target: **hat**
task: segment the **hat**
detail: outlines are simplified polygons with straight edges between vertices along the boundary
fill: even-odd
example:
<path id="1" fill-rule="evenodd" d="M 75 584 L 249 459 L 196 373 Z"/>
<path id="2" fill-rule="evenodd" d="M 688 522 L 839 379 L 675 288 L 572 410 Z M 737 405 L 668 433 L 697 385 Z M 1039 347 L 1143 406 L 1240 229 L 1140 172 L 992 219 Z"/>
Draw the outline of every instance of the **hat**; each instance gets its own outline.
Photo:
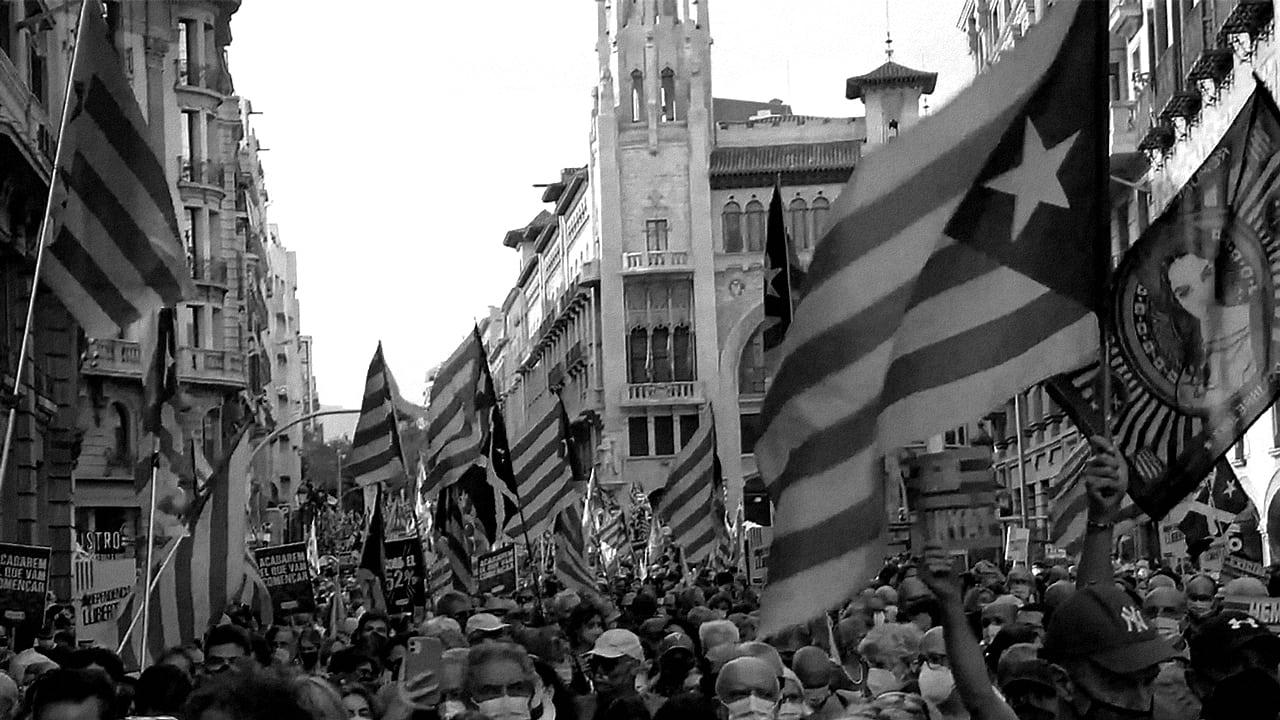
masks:
<path id="1" fill-rule="evenodd" d="M 1013 688 L 1021 684 L 1030 684 L 1038 686 L 1052 692 L 1056 691 L 1052 669 L 1049 663 L 1040 659 L 1029 659 L 1010 663 L 1000 663 L 998 675 L 998 684 L 1001 690 L 1007 693 Z"/>
<path id="2" fill-rule="evenodd" d="M 468 618 L 465 629 L 467 637 L 476 632 L 494 632 L 511 627 L 502 621 L 494 615 L 487 613 L 478 613 Z"/>
<path id="3" fill-rule="evenodd" d="M 516 610 L 519 606 L 513 599 L 493 596 L 485 601 L 483 608 L 485 610 L 504 614 Z"/>
<path id="4" fill-rule="evenodd" d="M 1251 577 L 1239 577 L 1231 580 L 1224 586 L 1219 594 L 1226 596 L 1268 597 L 1268 592 L 1266 586 L 1261 580 Z"/>
<path id="5" fill-rule="evenodd" d="M 644 662 L 644 654 L 639 638 L 632 632 L 622 629 L 612 629 L 604 632 L 596 641 L 590 654 L 601 658 L 617 658 L 626 656 Z"/>
<path id="6" fill-rule="evenodd" d="M 669 652 L 675 650 L 686 650 L 691 656 L 695 654 L 695 646 L 693 640 L 686 634 L 679 632 L 672 632 L 664 637 L 659 646 L 658 653 L 660 657 L 665 655 Z"/>
<path id="7" fill-rule="evenodd" d="M 1280 638 L 1270 632 L 1267 626 L 1248 614 L 1238 610 L 1224 610 L 1205 622 L 1189 641 L 1192 666 L 1200 668 L 1211 667 L 1221 663 L 1246 645 L 1254 645 L 1268 650 L 1280 658 Z"/>
<path id="8" fill-rule="evenodd" d="M 732 642 L 714 647 L 706 652 L 706 656 L 711 668 L 711 672 L 718 673 L 725 664 L 738 656 L 737 652 L 737 648 Z"/>
<path id="9" fill-rule="evenodd" d="M 1046 636 L 1042 654 L 1045 659 L 1052 661 L 1063 659 L 1089 659 L 1118 674 L 1132 673 L 1172 658 L 1174 654 L 1172 646 L 1160 637 L 1154 627 L 1149 626 L 1140 609 L 1127 595 L 1109 582 L 1089 585 L 1075 592 L 1054 611 Z"/>

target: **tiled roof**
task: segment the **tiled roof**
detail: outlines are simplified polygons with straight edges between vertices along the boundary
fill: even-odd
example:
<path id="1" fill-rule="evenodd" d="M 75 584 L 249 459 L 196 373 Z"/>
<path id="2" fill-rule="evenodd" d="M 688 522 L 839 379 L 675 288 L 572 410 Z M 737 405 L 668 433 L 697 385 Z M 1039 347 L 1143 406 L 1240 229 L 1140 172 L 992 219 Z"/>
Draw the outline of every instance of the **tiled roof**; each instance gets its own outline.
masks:
<path id="1" fill-rule="evenodd" d="M 534 241 L 545 227 L 556 223 L 555 216 L 543 209 L 526 227 L 509 231 L 504 235 L 503 245 L 514 249 L 523 241 Z"/>
<path id="2" fill-rule="evenodd" d="M 846 86 L 846 99 L 860 99 L 868 87 L 884 85 L 922 85 L 924 94 L 932 94 L 936 85 L 937 73 L 917 70 L 903 66 L 892 61 L 888 61 L 866 74 L 848 78 Z"/>
<path id="3" fill-rule="evenodd" d="M 831 142 L 759 146 L 717 148 L 711 153 L 710 172 L 711 176 L 823 170 L 852 170 L 860 157 L 860 141 L 835 141 Z"/>

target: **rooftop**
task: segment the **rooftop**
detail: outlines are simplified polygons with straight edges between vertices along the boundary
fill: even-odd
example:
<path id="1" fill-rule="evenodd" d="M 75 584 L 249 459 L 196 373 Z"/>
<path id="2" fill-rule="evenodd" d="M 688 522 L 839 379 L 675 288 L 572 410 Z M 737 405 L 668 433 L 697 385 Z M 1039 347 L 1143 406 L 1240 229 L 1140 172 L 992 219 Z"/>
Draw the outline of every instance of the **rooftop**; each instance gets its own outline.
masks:
<path id="1" fill-rule="evenodd" d="M 863 75 L 848 78 L 846 86 L 846 99 L 861 99 L 869 88 L 890 86 L 920 86 L 925 94 L 931 94 L 936 87 L 937 73 L 916 70 L 889 60 L 870 72 Z"/>
<path id="2" fill-rule="evenodd" d="M 861 141 L 850 140 L 829 142 L 739 147 L 721 147 L 714 150 L 711 155 L 710 172 L 713 176 L 823 170 L 853 170 L 860 156 Z"/>

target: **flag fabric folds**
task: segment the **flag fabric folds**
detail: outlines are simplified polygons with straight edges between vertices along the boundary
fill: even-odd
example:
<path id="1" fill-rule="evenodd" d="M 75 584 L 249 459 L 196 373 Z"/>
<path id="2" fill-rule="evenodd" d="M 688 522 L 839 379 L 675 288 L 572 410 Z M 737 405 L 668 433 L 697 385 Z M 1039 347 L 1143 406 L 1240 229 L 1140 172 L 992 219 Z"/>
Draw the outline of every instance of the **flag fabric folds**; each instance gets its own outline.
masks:
<path id="1" fill-rule="evenodd" d="M 799 265 L 790 242 L 784 218 L 780 182 L 776 182 L 767 217 L 765 252 L 765 274 L 763 306 L 766 324 L 763 336 L 764 350 L 770 350 L 780 345 L 792 320 L 799 269 Z"/>
<path id="2" fill-rule="evenodd" d="M 150 132 L 110 38 L 99 0 L 87 0 L 77 37 L 78 47 L 66 124 L 59 139 L 59 163 L 49 230 L 40 281 L 49 286 L 90 337 L 114 337 L 158 307 L 175 305 L 196 294 L 180 239 L 179 227 L 162 159 L 148 141 Z"/>
<path id="3" fill-rule="evenodd" d="M 358 486 L 366 488 L 366 499 L 374 494 L 367 489 L 376 484 L 381 485 L 394 494 L 408 482 L 397 422 L 392 381 L 379 343 L 368 369 L 360 414 L 353 439 L 349 463 L 346 467 Z"/>
<path id="4" fill-rule="evenodd" d="M 388 609 L 383 591 L 386 570 L 385 531 L 385 524 L 383 508 L 383 492 L 380 485 L 375 485 L 374 501 L 368 517 L 356 578 L 364 586 L 370 609 L 383 612 Z"/>
<path id="5" fill-rule="evenodd" d="M 1104 310 L 1109 243 L 1096 226 L 1106 214 L 1106 135 L 1105 75 L 1096 71 L 1106 55 L 1105 3 L 1061 1 L 998 63 L 939 112 L 924 119 L 891 144 L 867 155 L 833 208 L 834 224 L 819 243 L 805 281 L 805 293 L 782 345 L 780 368 L 762 406 L 762 435 L 755 448 L 757 464 L 777 506 L 761 626 L 763 634 L 816 616 L 865 583 L 882 566 L 886 526 L 880 459 L 885 452 L 971 420 L 1046 376 L 1082 365 L 1097 348 L 1095 312 Z"/>
<path id="6" fill-rule="evenodd" d="M 563 509 L 580 497 L 572 483 L 576 480 L 571 463 L 573 459 L 567 434 L 568 420 L 563 404 L 558 396 L 555 401 L 540 418 L 533 422 L 511 451 L 517 492 L 522 512 L 507 520 L 507 535 L 518 538 L 524 535 L 535 537 L 543 534 Z"/>
<path id="7" fill-rule="evenodd" d="M 556 514 L 554 527 L 556 539 L 555 572 L 557 577 L 567 587 L 582 593 L 596 591 L 595 573 L 589 562 L 583 525 L 582 508 L 578 502 L 571 502 Z"/>
<path id="8" fill-rule="evenodd" d="M 1087 515 L 1087 497 L 1082 476 L 1091 454 L 1090 444 L 1082 441 L 1074 448 L 1050 486 L 1051 500 L 1049 505 L 1050 517 L 1050 542 L 1057 548 L 1066 552 L 1069 557 L 1076 557 L 1081 548 L 1086 529 Z"/>
<path id="9" fill-rule="evenodd" d="M 475 549 L 474 531 L 465 511 L 464 505 L 470 505 L 469 500 L 459 484 L 453 484 L 441 490 L 436 503 L 433 523 L 440 540 L 436 546 L 438 553 L 447 559 L 453 574 L 455 588 L 473 594 L 478 589 L 472 562 Z"/>
<path id="10" fill-rule="evenodd" d="M 723 497 L 716 497 L 722 490 L 713 416 L 708 405 L 704 407 L 700 414 L 698 427 L 672 463 L 671 470 L 664 488 L 663 496 L 657 508 L 657 514 L 671 530 L 671 542 L 681 547 L 687 562 L 699 563 L 712 552 L 724 526 Z"/>
<path id="11" fill-rule="evenodd" d="M 421 491 L 428 497 L 457 481 L 482 457 L 487 446 L 491 419 L 488 407 L 484 405 L 484 384 L 487 374 L 487 359 L 477 328 L 454 352 L 438 370 L 430 390 L 427 417 L 429 439 L 426 453 L 427 475 Z"/>
<path id="12" fill-rule="evenodd" d="M 154 563 L 158 569 L 171 554 L 173 558 L 161 573 L 152 596 L 148 648 L 142 648 L 140 624 L 134 631 L 122 651 L 127 666 L 136 667 L 145 651 L 154 660 L 169 648 L 202 636 L 209 622 L 221 616 L 229 602 L 240 598 L 250 569 L 245 560 L 245 508 L 247 501 L 250 446 L 246 427 L 231 431 L 224 455 L 217 463 L 212 476 L 198 489 L 187 523 L 187 534 L 170 538 L 156 550 Z M 144 573 L 140 573 L 139 586 L 122 607 L 117 623 L 122 638 L 142 604 Z"/>

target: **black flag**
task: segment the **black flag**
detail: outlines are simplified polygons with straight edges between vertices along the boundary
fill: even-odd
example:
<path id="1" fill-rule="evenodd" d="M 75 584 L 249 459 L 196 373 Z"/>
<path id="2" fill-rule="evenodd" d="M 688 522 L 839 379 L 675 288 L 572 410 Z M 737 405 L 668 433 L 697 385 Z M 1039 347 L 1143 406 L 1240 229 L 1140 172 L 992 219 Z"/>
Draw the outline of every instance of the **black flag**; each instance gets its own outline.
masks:
<path id="1" fill-rule="evenodd" d="M 776 182 L 768 213 L 765 249 L 764 310 L 767 325 L 764 331 L 764 349 L 769 350 L 781 344 L 793 316 L 798 265 L 792 253 L 784 219 L 780 182 Z"/>

